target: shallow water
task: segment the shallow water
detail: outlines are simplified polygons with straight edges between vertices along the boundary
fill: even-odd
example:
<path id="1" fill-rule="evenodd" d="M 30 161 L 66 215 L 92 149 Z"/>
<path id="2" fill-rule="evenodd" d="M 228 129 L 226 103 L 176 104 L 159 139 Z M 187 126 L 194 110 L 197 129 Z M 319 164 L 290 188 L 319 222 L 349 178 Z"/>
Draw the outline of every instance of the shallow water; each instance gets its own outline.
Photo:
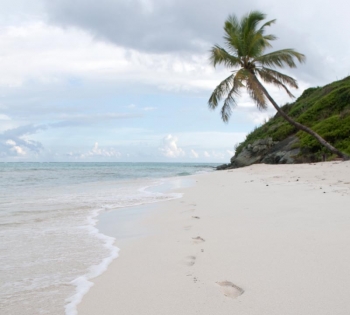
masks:
<path id="1" fill-rule="evenodd" d="M 76 314 L 75 306 L 92 284 L 88 281 L 104 271 L 112 260 L 117 257 L 118 249 L 113 245 L 114 239 L 100 233 L 95 227 L 98 214 L 113 209 L 156 202 L 179 197 L 179 195 L 166 193 L 164 188 L 150 189 L 168 182 L 167 178 L 211 170 L 213 165 L 138 163 L 0 163 L 0 258 L 0 309 L 3 314 L 29 314 Z"/>

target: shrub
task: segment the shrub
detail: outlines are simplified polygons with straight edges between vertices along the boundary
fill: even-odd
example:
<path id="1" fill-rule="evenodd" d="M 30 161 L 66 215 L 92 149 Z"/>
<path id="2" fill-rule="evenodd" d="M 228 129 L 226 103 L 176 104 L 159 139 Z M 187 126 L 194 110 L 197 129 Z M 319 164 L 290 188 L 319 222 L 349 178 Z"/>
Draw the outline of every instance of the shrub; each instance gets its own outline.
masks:
<path id="1" fill-rule="evenodd" d="M 299 122 L 308 126 L 318 133 L 338 149 L 350 155 L 350 76 L 338 81 L 334 82 L 324 87 L 320 87 L 310 88 L 304 91 L 300 97 L 293 103 L 284 105 L 282 109 Z M 296 146 L 300 146 L 302 154 L 309 156 L 306 158 L 300 156 L 300 160 L 320 160 L 323 154 L 330 156 L 328 152 L 314 138 L 307 134 L 299 131 L 283 119 L 280 115 L 277 114 L 267 122 L 247 135 L 246 140 L 238 145 L 236 149 L 235 157 L 242 151 L 244 147 L 259 139 L 270 137 L 275 141 L 281 141 L 290 136 L 296 134 L 300 141 Z"/>

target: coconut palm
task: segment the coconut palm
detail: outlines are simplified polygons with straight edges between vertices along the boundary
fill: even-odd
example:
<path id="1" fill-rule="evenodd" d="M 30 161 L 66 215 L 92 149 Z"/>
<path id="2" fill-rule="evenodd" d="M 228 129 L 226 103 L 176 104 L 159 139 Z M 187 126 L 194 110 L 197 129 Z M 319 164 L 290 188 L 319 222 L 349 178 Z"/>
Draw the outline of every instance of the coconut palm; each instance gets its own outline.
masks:
<path id="1" fill-rule="evenodd" d="M 225 34 L 224 38 L 227 49 L 215 45 L 211 50 L 210 60 L 214 67 L 221 64 L 231 69 L 232 73 L 216 87 L 211 96 L 208 103 L 211 109 L 215 109 L 219 104 L 221 100 L 225 97 L 221 110 L 221 115 L 224 122 L 228 122 L 232 112 L 232 108 L 236 105 L 236 97 L 240 95 L 240 90 L 245 87 L 249 94 L 256 104 L 258 108 L 262 110 L 267 109 L 267 99 L 274 107 L 281 116 L 298 129 L 303 131 L 314 137 L 320 143 L 333 153 L 343 158 L 347 158 L 346 155 L 335 148 L 314 131 L 307 127 L 295 121 L 284 112 L 273 99 L 261 82 L 272 84 L 285 90 L 290 97 L 294 97 L 288 87 L 298 88 L 297 80 L 274 69 L 287 66 L 291 68 L 296 68 L 296 60 L 301 63 L 305 61 L 305 56 L 293 49 L 284 49 L 271 52 L 265 54 L 266 49 L 272 47 L 270 42 L 277 38 L 273 35 L 265 33 L 266 28 L 272 25 L 277 20 L 270 20 L 258 26 L 265 19 L 266 15 L 258 11 L 252 11 L 240 20 L 234 15 L 229 16 L 225 23 L 224 28 Z"/>

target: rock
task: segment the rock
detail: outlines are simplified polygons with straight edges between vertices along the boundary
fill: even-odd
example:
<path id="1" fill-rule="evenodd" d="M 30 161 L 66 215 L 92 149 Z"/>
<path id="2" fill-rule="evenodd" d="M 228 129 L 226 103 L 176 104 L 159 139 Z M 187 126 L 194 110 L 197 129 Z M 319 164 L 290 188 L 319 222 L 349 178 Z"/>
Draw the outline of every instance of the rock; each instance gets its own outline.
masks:
<path id="1" fill-rule="evenodd" d="M 291 136 L 278 143 L 270 149 L 268 153 L 261 161 L 261 163 L 272 164 L 292 164 L 296 163 L 294 157 L 300 153 L 300 149 L 295 147 L 299 140 L 296 136 Z"/>
<path id="2" fill-rule="evenodd" d="M 261 139 L 257 140 L 253 143 L 246 146 L 238 156 L 235 156 L 231 158 L 231 167 L 234 168 L 242 167 L 250 165 L 255 163 L 259 163 L 261 160 L 266 154 L 270 148 L 272 146 L 276 143 L 274 142 L 273 142 L 272 138 L 269 138 L 265 139 Z"/>
<path id="3" fill-rule="evenodd" d="M 258 163 L 275 164 L 292 164 L 296 163 L 294 157 L 299 154 L 300 150 L 295 146 L 299 140 L 296 136 L 291 136 L 280 142 L 275 142 L 272 138 L 260 139 L 257 140 L 251 144 L 248 144 L 238 155 L 231 158 L 231 163 L 229 164 L 220 165 L 217 169 L 219 170 L 224 169 L 229 169 L 242 167 L 247 166 Z"/>
<path id="4" fill-rule="evenodd" d="M 220 165 L 216 167 L 216 170 L 223 170 L 227 169 L 230 164 L 222 164 L 224 165 Z"/>

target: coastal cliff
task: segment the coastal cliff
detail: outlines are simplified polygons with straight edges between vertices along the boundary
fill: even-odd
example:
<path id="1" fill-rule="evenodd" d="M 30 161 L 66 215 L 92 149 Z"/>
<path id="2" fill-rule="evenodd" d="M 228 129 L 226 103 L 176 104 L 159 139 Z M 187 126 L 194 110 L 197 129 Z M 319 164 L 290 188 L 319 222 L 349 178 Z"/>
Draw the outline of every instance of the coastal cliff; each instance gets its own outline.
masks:
<path id="1" fill-rule="evenodd" d="M 298 130 L 287 122 L 278 114 L 278 113 L 267 122 L 247 135 L 246 140 L 236 146 L 235 154 L 231 159 L 230 163 L 218 166 L 217 170 L 242 167 L 257 163 L 274 164 L 290 164 L 312 162 L 316 162 L 324 160 L 331 160 L 336 158 L 309 135 Z M 350 76 L 338 81 L 334 82 L 323 87 L 310 88 L 304 91 L 302 95 L 293 103 L 284 105 L 281 109 L 297 121 L 311 128 L 321 135 L 323 138 L 342 151 L 350 155 Z"/>

